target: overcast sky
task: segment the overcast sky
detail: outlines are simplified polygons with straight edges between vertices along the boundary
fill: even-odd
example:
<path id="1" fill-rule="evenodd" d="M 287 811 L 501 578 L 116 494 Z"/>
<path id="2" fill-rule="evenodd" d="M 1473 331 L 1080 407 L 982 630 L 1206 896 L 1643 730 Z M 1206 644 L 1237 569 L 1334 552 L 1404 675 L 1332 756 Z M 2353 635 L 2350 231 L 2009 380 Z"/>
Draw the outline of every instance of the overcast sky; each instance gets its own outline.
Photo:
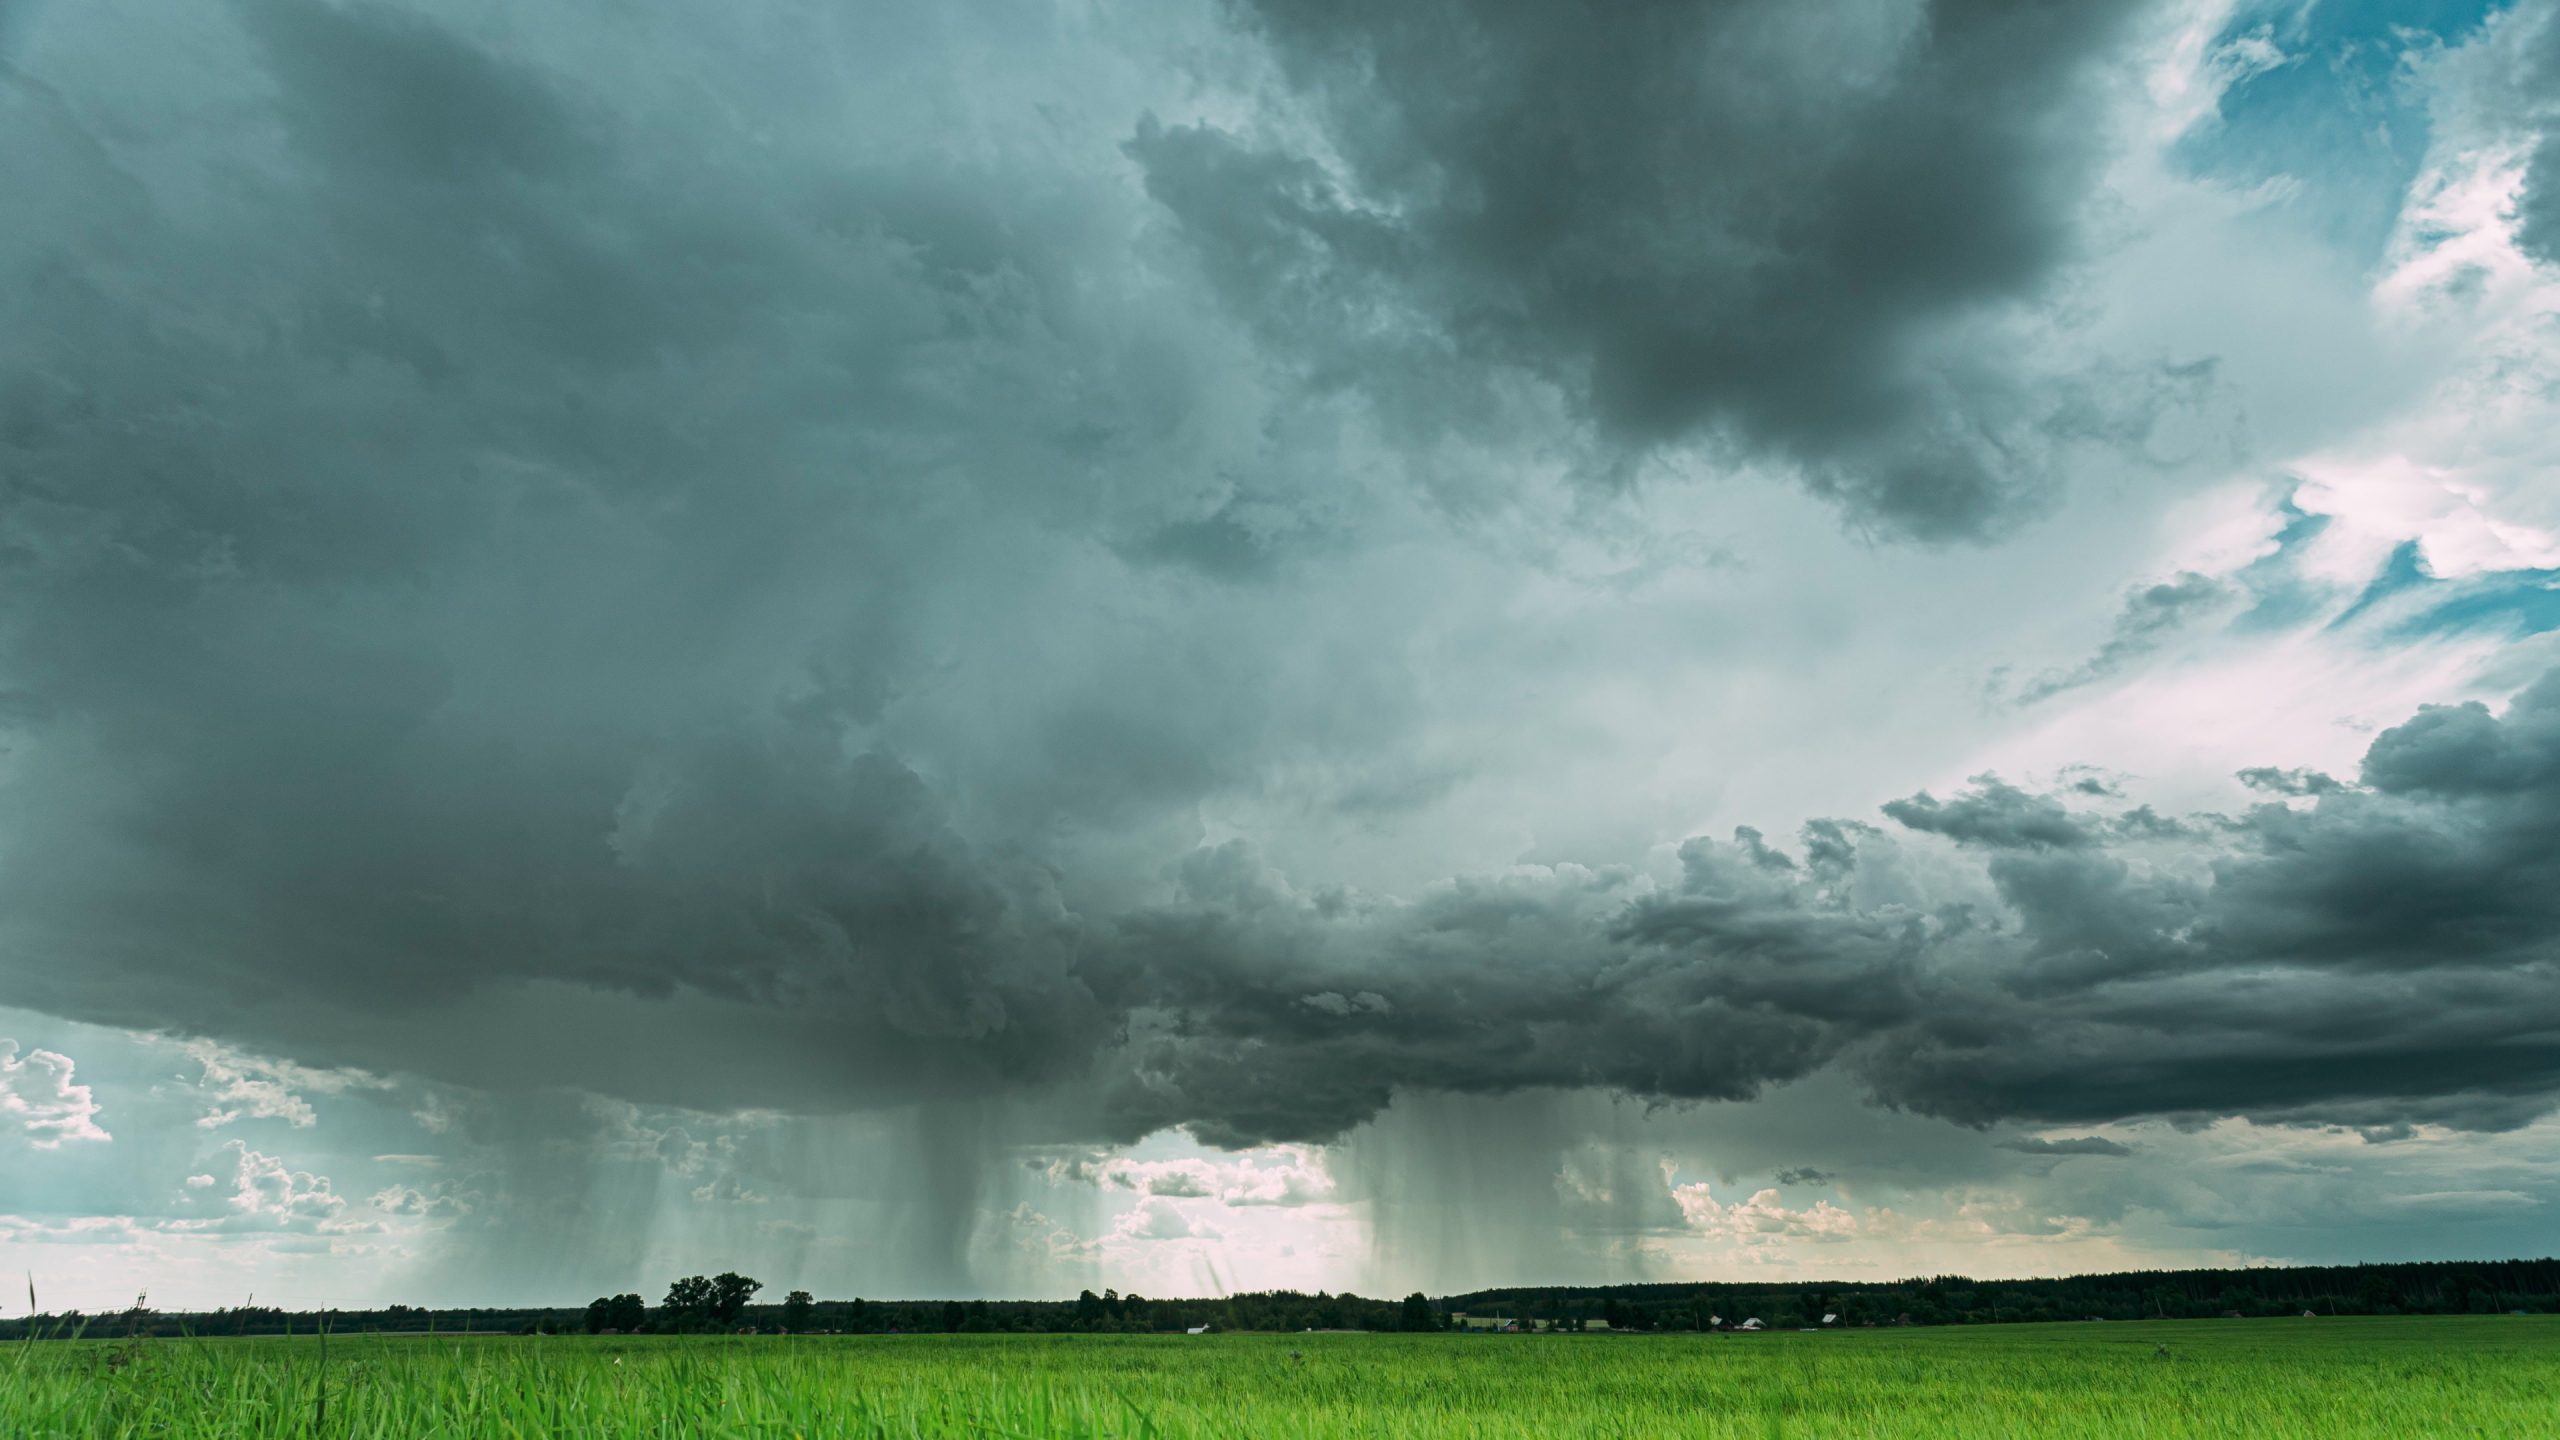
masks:
<path id="1" fill-rule="evenodd" d="M 2137 1266 L 2545 1253 L 2560 1164 L 2560 16 L 2550 2 L 1767 0 L 1601 5 L 1315 0 L 657 1 L 0 0 L 0 1020 L 0 1272 L 30 1271 L 49 1306 L 570 1302 L 725 1267 L 830 1297 L 1449 1288 L 1513 1281 L 2051 1273 Z"/>

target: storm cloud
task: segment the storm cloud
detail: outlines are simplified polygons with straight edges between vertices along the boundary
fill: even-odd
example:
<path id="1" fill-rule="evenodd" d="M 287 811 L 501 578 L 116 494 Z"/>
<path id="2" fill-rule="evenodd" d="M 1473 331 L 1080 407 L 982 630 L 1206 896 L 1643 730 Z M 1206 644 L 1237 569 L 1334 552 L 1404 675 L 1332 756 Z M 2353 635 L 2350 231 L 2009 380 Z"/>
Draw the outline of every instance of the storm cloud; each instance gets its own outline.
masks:
<path id="1" fill-rule="evenodd" d="M 2310 600 L 2309 542 L 2231 522 L 2234 539 L 2170 556 L 2128 553 L 2209 482 L 2138 454 L 2193 369 L 2154 336 L 2113 349 L 2078 289 L 2103 258 L 2135 62 L 2160 48 L 2157 7 L 1949 3 L 656 10 L 237 0 L 164 15 L 116 5 L 11 9 L 0 76 L 0 986 L 13 1009 L 191 1042 L 211 1108 L 178 1126 L 310 1126 L 288 1080 L 327 1068 L 465 1094 L 420 1134 L 473 1136 L 537 1173 L 548 1136 L 575 1134 L 651 1185 L 728 1207 L 875 1182 L 723 1115 L 877 1118 L 919 1284 L 960 1273 L 996 1156 L 1131 1144 L 1176 1128 L 1211 1146 L 1337 1142 L 1403 1099 L 1477 1117 L 1497 1097 L 1700 1103 L 1845 1087 L 1884 1112 L 2068 1130 L 2226 1120 L 2493 1133 L 2560 1098 L 2560 678 L 2517 636 L 2413 646 L 2415 675 L 2155 805 L 2112 752 L 2097 682 L 2136 688 L 2189 642 L 2340 644 Z M 1091 1159 L 1092 1186 L 1157 1201 L 1139 1223 L 1184 1240 L 1179 1201 L 1291 1213 L 1337 1202 L 1314 1164 Z M 349 1200 L 272 1140 L 228 1140 L 194 1203 L 319 1231 Z M 0 1118 L 85 1164 L 100 1113 L 60 1052 L 0 1045 Z M 1979 676 L 2013 658 L 2034 684 L 2032 765 L 1981 758 Z M 1622 1154 L 1572 1173 L 1617 1236 L 1679 1224 Z M 447 1175 L 379 1190 L 382 1217 L 494 1215 L 498 1185 Z M 2011 1155 L 2120 1153 L 2109 1137 L 2009 1140 Z M 1828 1153 L 1785 1156 L 1787 1184 L 1849 1183 Z M 2072 499 L 2073 456 L 2140 484 Z M 628 1219 L 569 1179 L 523 1193 Z M 1062 1231 L 1021 1209 L 1012 1227 L 1047 1246 Z"/>
<path id="2" fill-rule="evenodd" d="M 2021 353 L 2034 348 L 2033 305 L 2080 251 L 2078 215 L 2105 158 L 2102 70 L 2137 6 L 1895 3 L 1534 6 L 1454 0 L 1393 8 L 1272 0 L 1244 6 L 1314 116 L 1324 150 L 1207 125 L 1142 127 L 1131 149 L 1220 292 L 1327 384 L 1355 386 L 1413 423 L 1478 425 L 1498 414 L 1506 383 L 1524 377 L 1555 386 L 1592 419 L 1610 456 L 1704 434 L 1779 457 L 1864 525 L 1930 539 L 1994 532 L 2045 497 L 2066 442 L 2137 422 L 2086 377 L 2041 371 Z"/>
<path id="3" fill-rule="evenodd" d="M 1758 836 L 1687 842 L 1677 883 L 1643 888 L 1631 876 L 1569 871 L 1453 885 L 1410 906 L 1324 912 L 1274 897 L 1148 919 L 1119 957 L 1164 947 L 1143 994 L 1170 1018 L 1138 1044 L 1137 1114 L 1244 1139 L 1322 1139 L 1366 1117 L 1398 1086 L 1464 1091 L 1592 1084 L 1665 1099 L 1736 1099 L 1837 1063 L 1863 1078 L 1881 1102 L 1973 1124 L 2224 1116 L 2376 1126 L 2415 1121 L 2505 1129 L 2549 1110 L 2560 1091 L 2560 1051 L 2550 1046 L 2552 808 L 2560 778 L 2560 674 L 2493 714 L 2480 705 L 2431 708 L 2374 740 L 2358 786 L 2324 792 L 2305 810 L 2273 803 L 2168 828 L 2127 826 L 1991 780 L 1951 802 L 1919 797 L 1884 807 L 1906 829 L 1956 842 L 1958 857 L 1929 854 L 1872 827 L 1822 826 L 1807 851 L 1854 839 L 1819 867 L 1772 850 Z M 1372 1017 L 1306 1013 L 1287 998 L 1316 985 L 1374 987 L 1394 1008 Z"/>

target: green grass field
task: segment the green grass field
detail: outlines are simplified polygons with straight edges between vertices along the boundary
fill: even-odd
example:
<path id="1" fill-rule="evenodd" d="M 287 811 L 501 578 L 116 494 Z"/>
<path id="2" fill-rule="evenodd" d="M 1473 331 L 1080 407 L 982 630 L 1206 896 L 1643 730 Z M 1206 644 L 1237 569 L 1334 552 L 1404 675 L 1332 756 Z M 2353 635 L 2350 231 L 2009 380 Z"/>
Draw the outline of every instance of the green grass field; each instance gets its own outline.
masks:
<path id="1" fill-rule="evenodd" d="M 23 1344 L 0 1364 L 0 1436 L 212 1440 L 216 1437 L 910 1437 L 978 1436 L 1493 1437 L 1691 1436 L 2140 1437 L 2545 1436 L 2560 1434 L 2560 1317 L 2462 1317 L 2017 1326 L 1750 1336 L 1507 1337 L 1306 1335 L 1024 1337 L 356 1338 L 310 1339 L 90 1341 Z"/>

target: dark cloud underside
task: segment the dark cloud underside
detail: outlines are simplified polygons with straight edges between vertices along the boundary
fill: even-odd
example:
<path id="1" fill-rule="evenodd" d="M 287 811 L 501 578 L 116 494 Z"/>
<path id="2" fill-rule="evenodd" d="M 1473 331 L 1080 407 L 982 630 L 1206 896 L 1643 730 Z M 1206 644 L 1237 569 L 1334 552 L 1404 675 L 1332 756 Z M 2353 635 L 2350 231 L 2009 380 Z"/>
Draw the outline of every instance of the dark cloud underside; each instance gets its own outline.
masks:
<path id="1" fill-rule="evenodd" d="M 2421 1120 L 2503 1129 L 2550 1108 L 2560 1053 L 2551 1043 L 2553 786 L 2560 783 L 2560 676 L 2496 717 L 2476 706 L 2431 710 L 2375 741 L 2361 787 L 2328 792 L 2303 811 L 2275 805 L 2162 831 L 2066 813 L 2057 800 L 1994 783 L 1950 803 L 1919 799 L 1886 807 L 1906 825 L 1949 837 L 1978 857 L 1977 887 L 1953 888 L 1883 831 L 1829 826 L 1808 835 L 1808 852 L 1854 839 L 1825 864 L 1799 864 L 1760 843 L 1690 842 L 1682 886 L 1630 898 L 1609 875 L 1465 886 L 1387 915 L 1329 918 L 1286 908 L 1247 930 L 1236 913 L 1154 918 L 1124 954 L 1167 949 L 1144 995 L 1178 1018 L 1138 1050 L 1138 1113 L 1266 1138 L 1311 1138 L 1357 1120 L 1393 1085 L 1466 1089 L 1593 1083 L 1653 1095 L 1730 1098 L 1837 1063 L 1865 1077 L 1881 1101 L 1971 1123 L 2245 1115 L 2375 1125 Z M 1316 989 L 1373 989 L 1392 1008 L 1359 1018 L 1310 1013 L 1282 998 Z"/>
<path id="2" fill-rule="evenodd" d="M 2063 382 L 1993 343 L 2069 266 L 2098 155 L 2091 96 L 2128 19 L 2119 4 L 1249 7 L 1220 42 L 1275 56 L 1293 108 L 1262 127 L 1146 122 L 1181 86 L 1080 97 L 1034 27 L 1017 54 L 869 10 L 761 30 L 676 15 L 682 61 L 379 5 L 252 0 L 185 15 L 193 91 L 122 73 L 113 45 L 0 88 L 0 183 L 35 220 L 0 228 L 0 979 L 14 1005 L 502 1090 L 573 1084 L 652 1103 L 822 1110 L 1000 1095 L 1044 1097 L 1063 1139 L 1187 1125 L 1217 1142 L 1333 1137 L 1405 1091 L 1597 1086 L 1668 1098 L 1736 1098 L 1825 1069 L 1860 1076 L 1883 1102 L 1964 1121 L 2075 1124 L 2149 1115 L 2509 1126 L 2547 1108 L 2560 1080 L 2552 985 L 2560 680 L 2490 710 L 2432 709 L 2374 741 L 2358 785 L 2270 777 L 2299 804 L 2172 820 L 1986 781 L 1768 840 L 1690 841 L 1675 879 L 1594 862 L 1450 879 L 1403 896 L 1298 887 L 1242 842 L 1200 843 L 1215 801 L 1268 800 L 1311 771 L 1362 821 L 1425 804 L 1466 772 L 1416 733 L 1432 686 L 1392 589 L 1342 556 L 1410 539 L 1401 461 L 1483 417 L 1506 439 L 1560 392 L 1600 462 L 1695 439 L 1797 470 L 1866 526 L 1934 538 L 1995 530 L 2043 485 L 2052 448 L 2103 424 Z M 2118 645 L 2149 645 L 2215 596 L 2183 580 L 2135 595 Z"/>
<path id="3" fill-rule="evenodd" d="M 1338 173 L 1292 145 L 1205 127 L 1144 127 L 1131 149 L 1221 291 L 1316 376 L 1445 423 L 1483 423 L 1475 388 L 1517 371 L 1560 385 L 1586 407 L 1611 446 L 1638 449 L 1704 433 L 1781 457 L 1864 524 L 1921 537 L 1977 535 L 2001 526 L 2046 491 L 2057 442 L 2096 420 L 2085 393 L 2034 371 L 1994 335 L 2075 256 L 2078 209 L 2101 163 L 2098 76 L 2133 4 L 1949 3 L 1539 5 L 1467 0 L 1388 6 L 1266 0 L 1241 7 L 1267 35 L 1342 162 Z"/>

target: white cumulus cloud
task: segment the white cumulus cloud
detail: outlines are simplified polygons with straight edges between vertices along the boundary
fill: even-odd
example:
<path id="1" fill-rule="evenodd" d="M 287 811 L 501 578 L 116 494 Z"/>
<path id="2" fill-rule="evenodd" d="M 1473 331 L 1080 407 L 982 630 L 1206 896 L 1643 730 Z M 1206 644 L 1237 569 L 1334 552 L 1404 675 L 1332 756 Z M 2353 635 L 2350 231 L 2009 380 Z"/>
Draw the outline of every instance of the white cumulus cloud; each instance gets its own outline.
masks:
<path id="1" fill-rule="evenodd" d="M 69 1142 L 108 1141 L 112 1136 L 96 1122 L 101 1109 L 88 1086 L 74 1083 L 75 1064 L 69 1056 L 38 1048 L 19 1058 L 20 1046 L 13 1040 L 0 1039 L 0 1129 L 13 1129 L 29 1137 L 37 1149 L 53 1149 Z"/>

